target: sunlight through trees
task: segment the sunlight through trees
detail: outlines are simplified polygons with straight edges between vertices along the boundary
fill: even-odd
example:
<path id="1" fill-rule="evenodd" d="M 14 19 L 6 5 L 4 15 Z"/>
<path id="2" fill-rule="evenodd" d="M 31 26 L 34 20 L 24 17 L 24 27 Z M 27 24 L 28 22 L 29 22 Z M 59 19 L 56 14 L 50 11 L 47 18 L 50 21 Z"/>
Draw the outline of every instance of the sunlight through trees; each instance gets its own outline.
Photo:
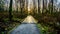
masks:
<path id="1" fill-rule="evenodd" d="M 60 32 L 60 27 L 59 26 L 60 26 L 60 0 L 0 0 L 0 23 L 2 24 L 0 26 L 1 26 L 1 28 L 7 28 L 7 30 L 9 30 L 12 29 L 12 27 L 15 27 L 16 26 L 16 24 L 19 24 L 20 23 L 21 24 L 22 21 L 24 20 L 25 18 L 30 15 L 33 16 L 35 19 L 37 19 L 38 22 L 37 22 L 38 25 L 38 23 L 42 25 L 42 29 L 44 29 L 44 28 L 47 30 L 47 32 L 53 32 L 54 31 L 56 32 L 57 31 L 58 34 Z M 27 18 L 27 19 L 30 19 L 29 21 L 31 21 L 31 19 L 33 19 L 33 18 Z M 44 31 L 46 32 L 45 30 Z M 2 25 L 4 25 L 2 26 Z M 12 27 L 11 26 L 12 25 Z M 43 27 L 45 27 L 43 28 Z M 56 29 L 56 28 L 58 28 Z M 32 20 L 33 21 L 33 20 Z M 13 24 L 14 24 L 14 25 Z M 10 27 L 11 27 L 11 28 Z"/>

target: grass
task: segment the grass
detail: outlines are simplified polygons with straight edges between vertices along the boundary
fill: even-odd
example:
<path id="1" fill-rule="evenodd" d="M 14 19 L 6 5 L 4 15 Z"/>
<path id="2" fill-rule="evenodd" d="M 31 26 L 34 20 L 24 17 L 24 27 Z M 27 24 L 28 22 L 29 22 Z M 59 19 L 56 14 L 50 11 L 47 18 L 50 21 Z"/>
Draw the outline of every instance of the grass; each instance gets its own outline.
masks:
<path id="1" fill-rule="evenodd" d="M 42 31 L 42 34 L 57 34 L 54 30 L 53 32 L 51 28 L 41 24 L 37 24 L 37 26 L 41 33 Z M 51 31 L 49 33 L 49 28 Z"/>
<path id="2" fill-rule="evenodd" d="M 41 24 L 36 24 L 41 34 L 42 34 L 42 28 Z"/>
<path id="3" fill-rule="evenodd" d="M 9 23 L 9 18 L 5 18 L 1 21 L 5 21 L 0 23 L 3 23 L 1 24 L 0 25 L 4 25 L 0 27 L 3 27 L 4 29 L 4 31 L 1 31 L 2 34 L 4 34 L 4 32 L 6 29 L 7 33 L 15 27 L 16 27 L 21 24 L 19 23 L 21 22 L 13 22 Z M 22 19 L 14 18 L 13 19 L 13 20 L 17 20 L 20 21 Z"/>
<path id="4" fill-rule="evenodd" d="M 16 28 L 17 28 L 17 26 L 21 25 L 19 23 L 14 26 L 16 27 L 11 28 L 8 33 L 8 34 L 13 30 Z"/>

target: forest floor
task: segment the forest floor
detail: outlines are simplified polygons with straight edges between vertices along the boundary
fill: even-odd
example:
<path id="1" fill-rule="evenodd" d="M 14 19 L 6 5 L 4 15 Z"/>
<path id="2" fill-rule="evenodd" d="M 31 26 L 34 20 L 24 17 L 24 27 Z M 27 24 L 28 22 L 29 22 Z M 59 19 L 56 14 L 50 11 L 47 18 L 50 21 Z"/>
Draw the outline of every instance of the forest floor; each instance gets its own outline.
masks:
<path id="1" fill-rule="evenodd" d="M 10 31 L 16 27 L 17 28 L 20 25 L 21 26 L 21 23 L 18 21 L 25 22 L 26 23 L 26 21 L 28 18 L 26 18 L 25 20 L 24 19 L 19 19 L 19 18 L 13 18 L 14 20 L 13 22 L 10 23 L 5 21 L 8 21 L 8 18 L 4 19 L 4 21 L 2 20 L 2 22 L 0 22 L 0 32 L 2 34 L 6 32 L 8 33 Z M 48 32 L 48 28 L 51 28 L 41 24 L 36 23 L 36 25 L 38 29 L 45 34 L 48 34 L 49 32 Z M 31 22 L 34 23 L 35 21 L 34 18 L 29 18 L 30 20 L 28 21 L 30 24 Z M 50 34 L 57 34 L 54 31 L 51 31 Z M 15 20 L 17 20 L 17 22 L 14 22 Z M 0 20 L 1 21 L 1 20 Z M 34 20 L 34 21 L 33 20 Z M 32 21 L 33 21 L 33 22 Z M 30 26 L 30 25 L 29 25 Z"/>

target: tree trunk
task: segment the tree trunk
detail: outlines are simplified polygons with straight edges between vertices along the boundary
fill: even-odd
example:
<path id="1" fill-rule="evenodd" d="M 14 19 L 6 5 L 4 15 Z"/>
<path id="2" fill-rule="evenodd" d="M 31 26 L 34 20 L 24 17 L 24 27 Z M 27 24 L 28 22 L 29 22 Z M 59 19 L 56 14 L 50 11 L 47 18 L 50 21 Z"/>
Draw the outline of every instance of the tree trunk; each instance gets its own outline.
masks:
<path id="1" fill-rule="evenodd" d="M 21 19 L 23 15 L 23 13 L 24 4 L 22 3 L 24 3 L 23 0 L 20 0 L 20 4 L 21 14 Z"/>
<path id="2" fill-rule="evenodd" d="M 12 6 L 13 0 L 10 0 L 9 12 L 9 20 L 12 21 Z"/>
<path id="3" fill-rule="evenodd" d="M 40 3 L 39 2 L 41 1 L 38 0 L 38 13 L 40 13 Z"/>
<path id="4" fill-rule="evenodd" d="M 44 0 L 43 1 L 43 8 L 42 13 L 44 13 Z"/>
<path id="5" fill-rule="evenodd" d="M 53 13 L 53 0 L 51 0 L 52 4 L 52 8 L 51 12 Z"/>
<path id="6" fill-rule="evenodd" d="M 18 0 L 15 0 L 16 6 L 16 11 L 18 14 Z"/>

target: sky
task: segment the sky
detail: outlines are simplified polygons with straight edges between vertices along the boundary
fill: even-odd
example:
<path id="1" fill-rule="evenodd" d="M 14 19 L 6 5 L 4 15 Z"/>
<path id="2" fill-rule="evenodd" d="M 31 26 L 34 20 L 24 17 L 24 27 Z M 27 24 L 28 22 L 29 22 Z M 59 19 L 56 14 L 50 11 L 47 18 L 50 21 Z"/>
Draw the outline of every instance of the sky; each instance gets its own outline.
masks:
<path id="1" fill-rule="evenodd" d="M 60 0 L 57 1 L 60 2 Z"/>
<path id="2" fill-rule="evenodd" d="M 60 2 L 60 0 L 58 0 L 57 4 L 59 4 Z"/>

